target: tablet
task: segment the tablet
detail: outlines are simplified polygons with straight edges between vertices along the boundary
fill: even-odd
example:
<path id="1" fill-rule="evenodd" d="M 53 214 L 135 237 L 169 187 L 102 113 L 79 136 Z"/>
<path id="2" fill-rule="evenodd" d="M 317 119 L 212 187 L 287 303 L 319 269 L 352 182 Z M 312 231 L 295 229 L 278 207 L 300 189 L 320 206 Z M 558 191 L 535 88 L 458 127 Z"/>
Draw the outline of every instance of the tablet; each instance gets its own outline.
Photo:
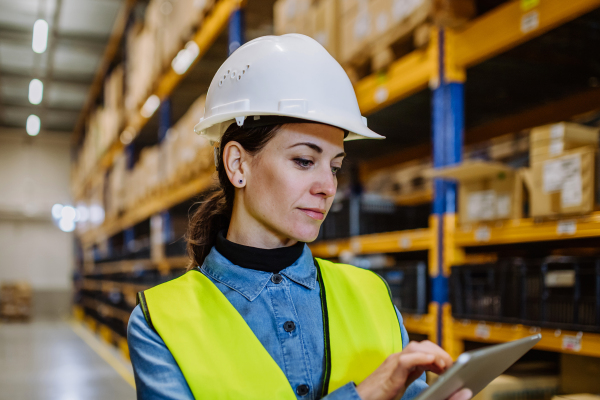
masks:
<path id="1" fill-rule="evenodd" d="M 513 341 L 463 353 L 458 358 L 454 365 L 439 377 L 437 381 L 419 395 L 415 400 L 446 400 L 457 391 L 464 388 L 468 388 L 472 391 L 474 396 L 487 386 L 494 379 L 501 374 L 526 353 L 541 339 L 541 334 L 531 336 Z"/>

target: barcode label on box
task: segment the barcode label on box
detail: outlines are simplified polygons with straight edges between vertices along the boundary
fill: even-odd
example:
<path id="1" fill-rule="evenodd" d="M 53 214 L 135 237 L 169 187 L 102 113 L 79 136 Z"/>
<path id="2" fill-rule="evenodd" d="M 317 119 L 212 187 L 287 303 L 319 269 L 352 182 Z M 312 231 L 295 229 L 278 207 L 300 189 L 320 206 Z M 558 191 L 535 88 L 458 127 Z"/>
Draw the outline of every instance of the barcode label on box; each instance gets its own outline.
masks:
<path id="1" fill-rule="evenodd" d="M 559 221 L 557 225 L 557 234 L 562 235 L 572 235 L 576 233 L 577 226 L 576 225 L 576 221 L 569 220 L 567 221 Z"/>
<path id="2" fill-rule="evenodd" d="M 578 352 L 581 350 L 581 337 L 576 336 L 564 335 L 562 341 L 562 349 L 567 350 Z"/>
<path id="3" fill-rule="evenodd" d="M 484 324 L 480 324 L 476 326 L 475 331 L 475 336 L 479 338 L 486 339 L 490 338 L 490 327 Z"/>

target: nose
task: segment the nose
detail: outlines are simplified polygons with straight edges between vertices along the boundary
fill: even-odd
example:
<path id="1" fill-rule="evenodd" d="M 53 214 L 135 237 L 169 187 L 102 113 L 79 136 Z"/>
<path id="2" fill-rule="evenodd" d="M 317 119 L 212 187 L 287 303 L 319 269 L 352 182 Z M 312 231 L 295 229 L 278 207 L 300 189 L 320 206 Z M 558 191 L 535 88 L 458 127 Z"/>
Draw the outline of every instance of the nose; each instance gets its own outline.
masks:
<path id="1" fill-rule="evenodd" d="M 317 180 L 313 184 L 311 188 L 311 194 L 323 197 L 325 199 L 330 197 L 335 196 L 337 189 L 337 181 L 336 177 L 332 174 L 330 166 L 325 169 L 319 170 L 318 173 Z"/>

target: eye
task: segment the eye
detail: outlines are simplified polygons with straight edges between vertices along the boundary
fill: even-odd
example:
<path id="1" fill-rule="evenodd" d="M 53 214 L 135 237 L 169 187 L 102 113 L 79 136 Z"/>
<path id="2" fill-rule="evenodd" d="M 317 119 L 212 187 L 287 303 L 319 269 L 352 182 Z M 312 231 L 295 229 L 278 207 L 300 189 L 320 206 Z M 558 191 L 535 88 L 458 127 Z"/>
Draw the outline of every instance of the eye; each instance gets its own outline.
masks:
<path id="1" fill-rule="evenodd" d="M 309 160 L 301 158 L 295 158 L 294 160 L 299 166 L 303 168 L 307 168 L 314 164 L 311 160 Z"/>
<path id="2" fill-rule="evenodd" d="M 331 168 L 333 175 L 338 175 L 336 174 L 340 171 L 341 167 L 331 167 Z"/>

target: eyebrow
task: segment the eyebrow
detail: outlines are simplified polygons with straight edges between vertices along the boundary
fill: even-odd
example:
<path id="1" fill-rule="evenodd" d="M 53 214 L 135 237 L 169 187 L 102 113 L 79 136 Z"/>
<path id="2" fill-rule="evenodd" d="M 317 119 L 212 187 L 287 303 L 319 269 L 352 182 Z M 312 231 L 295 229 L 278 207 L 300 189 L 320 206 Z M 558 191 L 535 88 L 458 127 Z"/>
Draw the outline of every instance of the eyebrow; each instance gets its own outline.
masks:
<path id="1" fill-rule="evenodd" d="M 292 148 L 298 146 L 304 145 L 312 149 L 318 153 L 321 154 L 324 150 L 319 146 L 313 143 L 309 142 L 300 142 L 293 145 L 288 147 L 288 148 Z M 342 152 L 338 154 L 333 158 L 345 157 L 346 156 L 346 152 Z"/>

